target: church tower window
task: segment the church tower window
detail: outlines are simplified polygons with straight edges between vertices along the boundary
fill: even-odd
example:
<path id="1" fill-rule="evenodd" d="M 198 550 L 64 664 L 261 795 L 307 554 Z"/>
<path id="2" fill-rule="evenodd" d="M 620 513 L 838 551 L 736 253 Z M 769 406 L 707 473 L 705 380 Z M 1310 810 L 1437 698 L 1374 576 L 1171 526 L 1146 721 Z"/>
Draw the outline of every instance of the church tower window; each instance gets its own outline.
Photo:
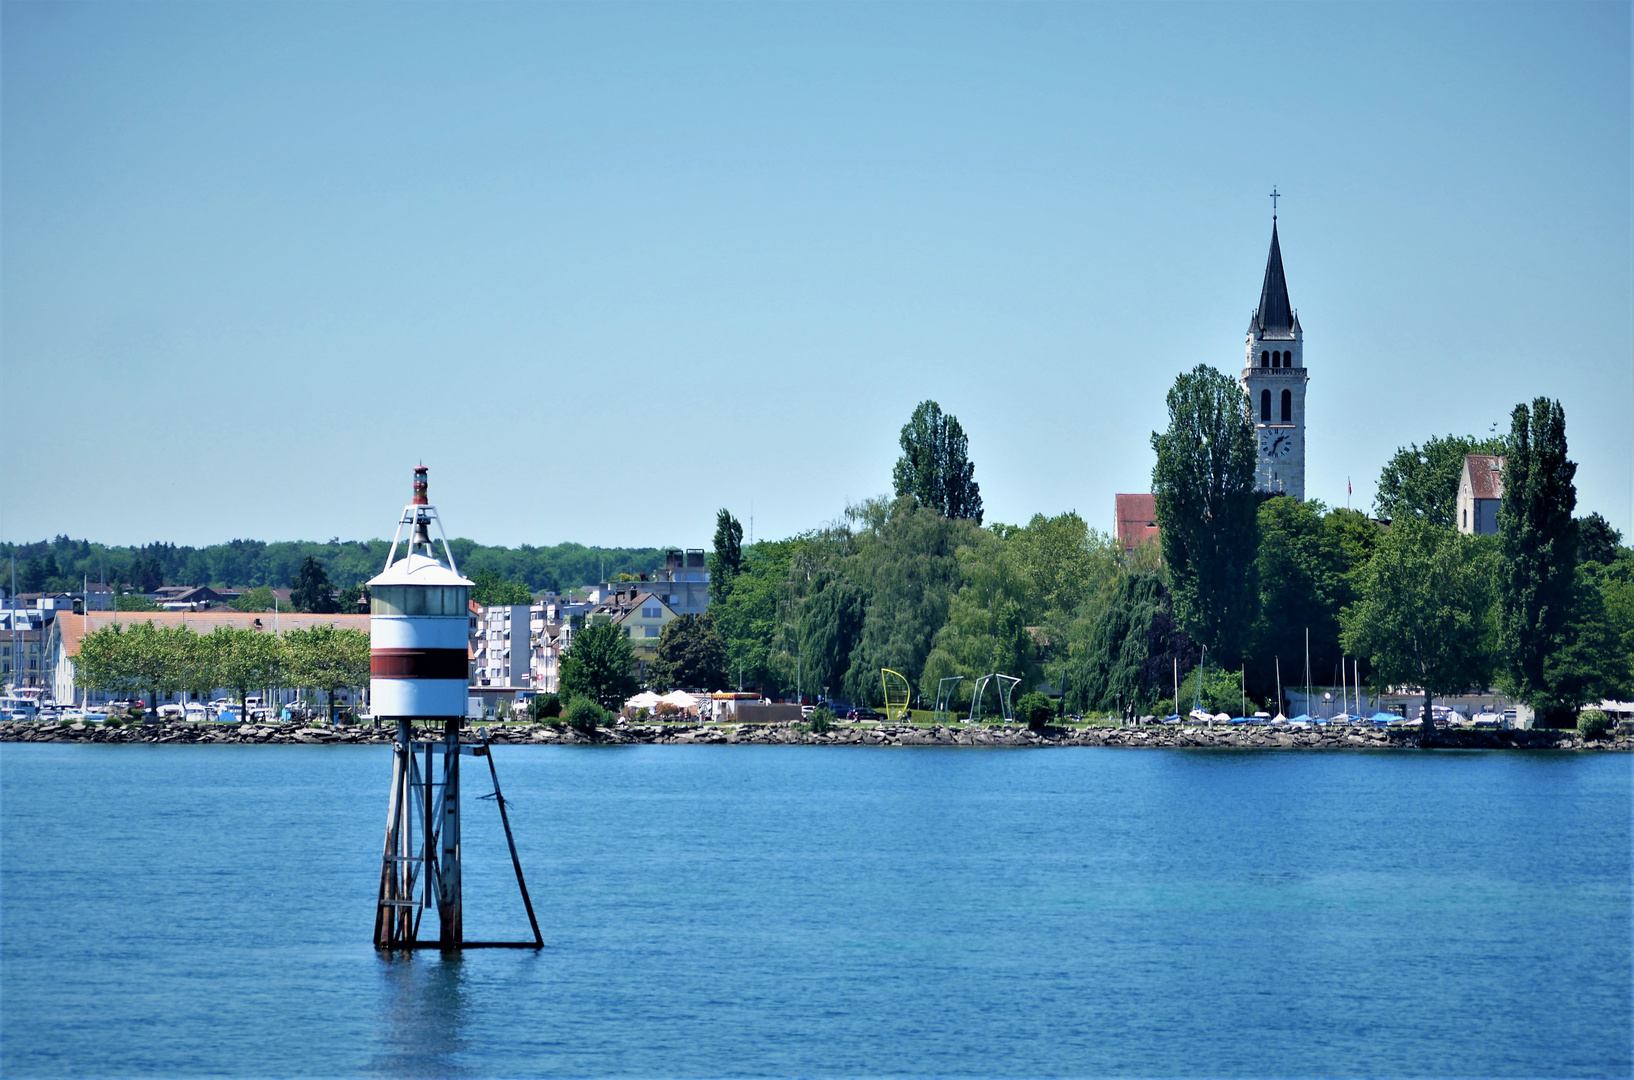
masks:
<path id="1" fill-rule="evenodd" d="M 1267 351 L 1262 351 L 1260 362 L 1260 367 L 1270 367 L 1270 353 Z"/>
<path id="2" fill-rule="evenodd" d="M 1281 422 L 1288 423 L 1292 421 L 1292 392 L 1288 389 L 1283 389 L 1281 397 Z"/>
<path id="3" fill-rule="evenodd" d="M 1282 353 L 1279 351 L 1273 353 L 1273 366 L 1280 368 L 1282 365 Z"/>
<path id="4" fill-rule="evenodd" d="M 1268 388 L 1261 391 L 1260 402 L 1260 418 L 1262 422 L 1269 422 L 1271 418 L 1272 405 L 1271 404 L 1271 392 Z"/>

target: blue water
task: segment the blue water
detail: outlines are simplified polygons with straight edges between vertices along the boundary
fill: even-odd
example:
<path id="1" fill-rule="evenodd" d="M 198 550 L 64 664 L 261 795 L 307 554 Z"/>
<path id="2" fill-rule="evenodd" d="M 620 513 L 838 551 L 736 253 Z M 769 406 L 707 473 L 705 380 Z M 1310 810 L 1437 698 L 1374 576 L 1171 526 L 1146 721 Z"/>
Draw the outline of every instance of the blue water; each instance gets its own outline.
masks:
<path id="1" fill-rule="evenodd" d="M 956 1075 L 961 1076 L 1629 1076 L 1631 1069 L 1631 762 L 1629 756 L 1427 752 L 1320 753 L 698 747 L 498 748 L 496 755 L 548 949 L 386 959 L 370 948 L 390 752 L 378 747 L 125 747 L 6 745 L 0 754 L 0 1070 L 6 1076 Z M 526 936 L 511 873 L 484 774 L 467 772 L 466 932 L 471 939 Z"/>

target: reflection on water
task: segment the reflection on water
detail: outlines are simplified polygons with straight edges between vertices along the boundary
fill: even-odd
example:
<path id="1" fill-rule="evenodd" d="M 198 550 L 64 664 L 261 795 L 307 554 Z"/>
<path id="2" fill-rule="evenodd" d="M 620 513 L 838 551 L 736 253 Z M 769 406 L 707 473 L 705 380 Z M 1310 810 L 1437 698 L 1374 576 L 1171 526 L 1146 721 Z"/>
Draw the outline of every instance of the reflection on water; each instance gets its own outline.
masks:
<path id="1" fill-rule="evenodd" d="M 432 950 L 409 953 L 381 954 L 380 970 L 381 988 L 380 1028 L 377 1052 L 362 1071 L 374 1076 L 448 1077 L 474 1074 L 462 1061 L 467 1049 L 467 998 L 464 982 L 464 961 L 460 953 L 445 955 Z"/>

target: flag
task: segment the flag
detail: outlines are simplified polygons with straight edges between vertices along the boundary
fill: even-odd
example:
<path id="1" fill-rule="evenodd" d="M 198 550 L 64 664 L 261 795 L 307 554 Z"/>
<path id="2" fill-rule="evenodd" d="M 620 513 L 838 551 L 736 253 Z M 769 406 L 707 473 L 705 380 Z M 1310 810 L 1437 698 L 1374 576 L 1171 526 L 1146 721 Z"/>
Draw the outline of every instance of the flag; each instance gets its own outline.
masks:
<path id="1" fill-rule="evenodd" d="M 1351 485 L 1350 478 L 1347 477 L 1347 495 L 1353 494 L 1353 490 Z"/>

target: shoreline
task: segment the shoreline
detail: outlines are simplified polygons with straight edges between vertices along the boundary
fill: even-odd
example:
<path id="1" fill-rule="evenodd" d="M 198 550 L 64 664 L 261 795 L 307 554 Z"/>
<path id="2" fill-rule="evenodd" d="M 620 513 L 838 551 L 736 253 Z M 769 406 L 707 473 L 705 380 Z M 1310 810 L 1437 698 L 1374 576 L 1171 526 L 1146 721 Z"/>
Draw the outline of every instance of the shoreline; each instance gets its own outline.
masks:
<path id="1" fill-rule="evenodd" d="M 709 724 L 628 724 L 586 732 L 551 723 L 465 726 L 461 735 L 468 741 L 480 741 L 478 727 L 485 728 L 493 745 L 734 745 L 1046 747 L 1088 746 L 1092 747 L 1344 750 L 1365 749 L 1419 749 L 1415 730 L 1341 725 L 1296 729 L 1259 726 L 1146 725 L 1129 727 L 1050 727 L 1034 730 L 1018 725 L 880 726 L 840 725 L 820 735 L 785 724 L 751 725 Z M 97 724 L 62 725 L 55 721 L 0 721 L 0 742 L 166 745 L 390 745 L 394 735 L 389 727 L 314 727 L 301 723 L 228 725 L 172 721 L 107 728 Z M 1433 748 L 1634 752 L 1634 736 L 1620 735 L 1587 742 L 1571 729 L 1504 730 L 1438 729 Z M 416 728 L 416 737 L 441 738 L 429 728 Z"/>

